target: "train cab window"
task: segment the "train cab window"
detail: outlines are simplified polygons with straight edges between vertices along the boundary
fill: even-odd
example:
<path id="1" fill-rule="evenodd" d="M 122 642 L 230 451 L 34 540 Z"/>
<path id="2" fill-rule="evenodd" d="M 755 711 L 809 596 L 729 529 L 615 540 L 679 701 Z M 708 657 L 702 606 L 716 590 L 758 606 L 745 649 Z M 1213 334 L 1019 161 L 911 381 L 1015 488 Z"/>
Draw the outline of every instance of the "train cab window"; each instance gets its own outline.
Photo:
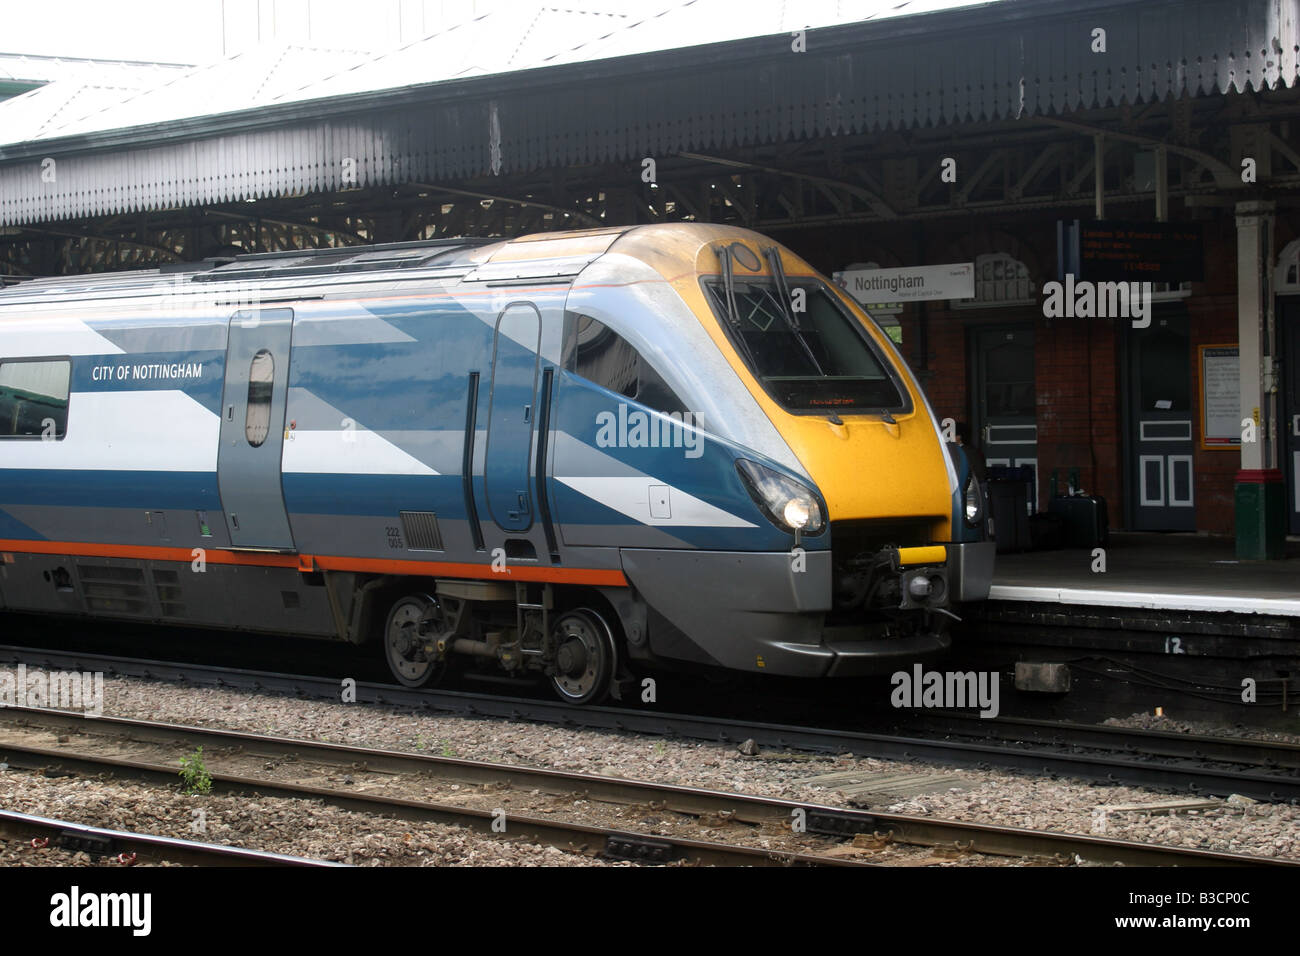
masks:
<path id="1" fill-rule="evenodd" d="M 254 356 L 250 365 L 246 420 L 246 438 L 251 447 L 260 447 L 264 442 L 269 432 L 274 376 L 274 358 L 268 350 L 261 349 Z"/>
<path id="2" fill-rule="evenodd" d="M 847 311 L 819 282 L 793 278 L 789 283 L 791 302 L 784 302 L 772 280 L 734 280 L 729 291 L 722 280 L 705 279 L 705 288 L 715 312 L 736 350 L 768 394 L 788 411 L 804 414 L 825 414 L 841 411 L 911 411 L 909 392 L 901 386 L 888 355 L 870 339 L 860 320 Z"/>
<path id="3" fill-rule="evenodd" d="M 63 439 L 67 429 L 71 362 L 64 360 L 13 360 L 0 362 L 0 438 L 26 438 Z"/>
<path id="4" fill-rule="evenodd" d="M 587 380 L 658 411 L 666 413 L 687 411 L 684 404 L 662 377 L 633 346 L 607 326 L 592 317 L 575 313 L 566 313 L 564 366 Z"/>

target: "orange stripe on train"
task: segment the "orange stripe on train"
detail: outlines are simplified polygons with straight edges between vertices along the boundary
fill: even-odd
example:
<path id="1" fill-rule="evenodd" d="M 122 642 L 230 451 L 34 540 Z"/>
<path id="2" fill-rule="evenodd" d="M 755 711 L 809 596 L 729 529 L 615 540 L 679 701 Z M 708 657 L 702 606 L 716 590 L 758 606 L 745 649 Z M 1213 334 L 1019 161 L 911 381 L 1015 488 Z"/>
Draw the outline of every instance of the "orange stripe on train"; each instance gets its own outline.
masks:
<path id="1" fill-rule="evenodd" d="M 210 564 L 295 568 L 306 571 L 318 568 L 323 570 L 526 581 L 606 586 L 627 586 L 627 580 L 620 570 L 606 569 L 509 566 L 503 572 L 494 572 L 489 565 L 471 563 L 359 558 L 344 556 L 243 552 L 212 548 L 204 550 L 205 561 Z M 73 557 L 105 557 L 190 563 L 194 558 L 192 549 L 162 547 L 0 539 L 0 551 Z"/>

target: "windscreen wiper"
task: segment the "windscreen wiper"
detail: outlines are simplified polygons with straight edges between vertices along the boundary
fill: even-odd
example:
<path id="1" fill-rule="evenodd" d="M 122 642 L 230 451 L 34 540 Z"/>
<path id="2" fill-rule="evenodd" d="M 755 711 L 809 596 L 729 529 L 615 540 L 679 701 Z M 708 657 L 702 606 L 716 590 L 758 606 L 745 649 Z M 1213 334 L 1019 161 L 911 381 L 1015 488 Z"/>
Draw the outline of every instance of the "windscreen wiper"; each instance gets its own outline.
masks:
<path id="1" fill-rule="evenodd" d="M 717 250 L 721 268 L 724 294 L 724 305 L 729 323 L 738 330 L 740 324 L 739 313 L 734 293 L 735 282 L 732 264 L 732 253 L 729 246 L 724 245 Z"/>
<path id="2" fill-rule="evenodd" d="M 779 310 L 783 318 L 818 374 L 824 377 L 826 374 L 805 338 L 797 314 L 794 310 L 789 285 L 783 267 L 778 248 L 774 245 L 764 249 L 764 254 L 768 261 L 776 285 Z"/>
<path id="3" fill-rule="evenodd" d="M 733 337 L 744 354 L 748 364 L 756 374 L 761 374 L 758 364 L 744 336 L 735 295 L 735 281 L 732 258 L 734 254 L 730 245 L 724 245 L 716 249 L 720 264 L 724 291 L 722 304 L 727 314 L 727 319 L 733 330 Z"/>

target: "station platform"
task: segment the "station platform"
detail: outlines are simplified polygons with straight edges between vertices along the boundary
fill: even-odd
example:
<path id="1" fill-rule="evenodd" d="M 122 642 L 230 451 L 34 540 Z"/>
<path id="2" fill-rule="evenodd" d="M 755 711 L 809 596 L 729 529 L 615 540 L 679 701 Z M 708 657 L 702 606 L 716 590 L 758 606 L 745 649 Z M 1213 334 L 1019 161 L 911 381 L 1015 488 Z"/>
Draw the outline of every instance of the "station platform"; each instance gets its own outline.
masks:
<path id="1" fill-rule="evenodd" d="M 1232 537 L 1112 531 L 1105 551 L 1106 571 L 1094 573 L 1092 551 L 1081 549 L 998 554 L 988 602 L 963 606 L 961 639 L 953 642 L 952 667 L 968 669 L 995 669 L 1004 674 L 1008 688 L 1005 712 L 1047 719 L 1093 720 L 1161 711 L 1179 719 L 1238 722 L 1294 731 L 1300 682 L 1300 542 L 1287 542 L 1287 558 L 1274 561 L 1238 561 Z M 1064 664 L 1069 674 L 1065 693 L 1035 684 L 1027 671 L 1023 685 L 1011 672 L 1019 662 Z"/>
<path id="2" fill-rule="evenodd" d="M 1012 602 L 1041 602 L 1062 605 L 1270 615 L 1300 618 L 1300 542 L 1287 541 L 1287 559 L 1271 561 L 1238 561 L 1233 538 L 1193 534 L 1162 534 L 1112 531 L 1105 552 L 1106 572 L 1093 572 L 1091 551 L 1079 549 L 998 554 L 989 600 Z"/>

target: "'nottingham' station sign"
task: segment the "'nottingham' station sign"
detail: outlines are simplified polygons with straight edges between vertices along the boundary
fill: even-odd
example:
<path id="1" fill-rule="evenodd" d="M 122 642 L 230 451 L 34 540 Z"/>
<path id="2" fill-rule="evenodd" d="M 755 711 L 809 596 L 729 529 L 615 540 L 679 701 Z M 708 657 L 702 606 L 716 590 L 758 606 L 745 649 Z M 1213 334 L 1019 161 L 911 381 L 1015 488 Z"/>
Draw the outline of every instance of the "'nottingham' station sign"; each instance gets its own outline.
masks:
<path id="1" fill-rule="evenodd" d="M 1082 221 L 1058 222 L 1058 279 L 1068 275 L 1092 281 L 1141 281 L 1177 283 L 1203 280 L 1202 232 L 1199 224 L 1179 224 L 1163 222 Z"/>
<path id="2" fill-rule="evenodd" d="M 847 270 L 833 274 L 835 282 L 864 306 L 931 300 L 969 299 L 974 297 L 974 267 L 972 262 L 893 268 Z"/>

